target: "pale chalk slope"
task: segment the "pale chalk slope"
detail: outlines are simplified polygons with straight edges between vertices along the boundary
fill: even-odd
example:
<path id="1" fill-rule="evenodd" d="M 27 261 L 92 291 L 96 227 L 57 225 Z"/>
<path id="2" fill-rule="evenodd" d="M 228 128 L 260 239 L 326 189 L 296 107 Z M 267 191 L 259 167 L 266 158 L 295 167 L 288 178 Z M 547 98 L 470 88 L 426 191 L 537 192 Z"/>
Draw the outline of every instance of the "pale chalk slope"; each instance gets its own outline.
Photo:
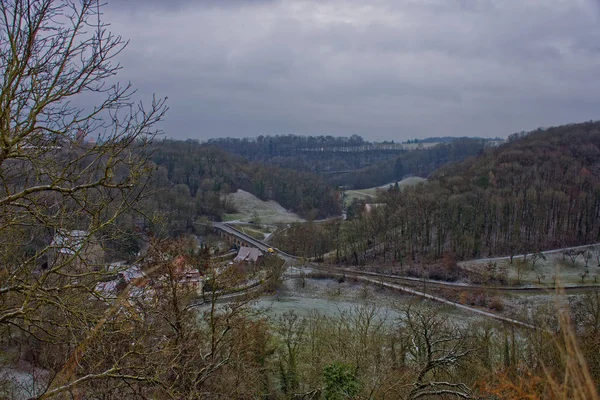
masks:
<path id="1" fill-rule="evenodd" d="M 274 200 L 264 201 L 250 193 L 240 189 L 233 193 L 228 195 L 230 200 L 238 211 L 236 214 L 224 214 L 224 221 L 234 221 L 249 222 L 255 220 L 257 216 L 260 221 L 253 221 L 265 224 L 299 222 L 305 221 L 296 214 L 288 211 Z"/>

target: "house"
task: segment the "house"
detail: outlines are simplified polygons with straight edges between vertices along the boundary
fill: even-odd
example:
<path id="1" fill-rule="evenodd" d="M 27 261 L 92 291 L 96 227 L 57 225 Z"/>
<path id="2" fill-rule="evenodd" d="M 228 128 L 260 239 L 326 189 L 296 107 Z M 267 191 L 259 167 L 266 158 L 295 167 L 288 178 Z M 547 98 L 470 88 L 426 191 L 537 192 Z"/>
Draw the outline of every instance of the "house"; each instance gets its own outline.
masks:
<path id="1" fill-rule="evenodd" d="M 238 252 L 237 256 L 233 260 L 235 264 L 244 263 L 249 263 L 255 265 L 259 265 L 262 261 L 264 255 L 262 251 L 257 248 L 246 247 L 242 246 Z"/>
<path id="2" fill-rule="evenodd" d="M 385 207 L 387 205 L 384 203 L 366 203 L 364 206 L 364 212 L 368 214 L 372 213 L 373 210 L 379 208 Z"/>
<path id="3" fill-rule="evenodd" d="M 95 242 L 89 233 L 84 230 L 58 230 L 55 234 L 50 244 L 51 251 L 50 254 L 50 264 L 53 265 L 64 262 L 71 262 L 76 270 L 85 270 L 98 269 L 104 255 L 102 248 L 99 243 Z"/>
<path id="4" fill-rule="evenodd" d="M 237 256 L 233 260 L 232 264 L 236 265 L 241 270 L 247 273 L 256 273 L 256 267 L 262 265 L 264 253 L 260 250 L 256 248 L 246 247 L 242 246 L 238 252 Z"/>
<path id="5" fill-rule="evenodd" d="M 191 287 L 198 293 L 202 292 L 203 283 L 204 281 L 203 277 L 196 267 L 195 268 L 187 263 L 185 257 L 179 256 L 173 261 L 174 267 L 175 265 L 174 275 L 178 282 L 179 283 L 186 286 Z"/>
<path id="6" fill-rule="evenodd" d="M 112 264 L 106 269 L 110 272 L 115 272 L 114 279 L 98 283 L 95 288 L 95 292 L 104 299 L 111 301 L 115 299 L 127 288 L 129 289 L 127 298 L 129 301 L 136 300 L 149 299 L 153 297 L 153 291 L 150 285 L 150 280 L 138 265 L 128 266 L 120 264 Z"/>
<path id="7" fill-rule="evenodd" d="M 68 255 L 73 255 L 82 249 L 87 239 L 88 235 L 88 231 L 78 230 L 72 230 L 68 231 L 62 230 L 58 230 L 54 236 L 50 246 L 54 248 L 57 254 Z"/>

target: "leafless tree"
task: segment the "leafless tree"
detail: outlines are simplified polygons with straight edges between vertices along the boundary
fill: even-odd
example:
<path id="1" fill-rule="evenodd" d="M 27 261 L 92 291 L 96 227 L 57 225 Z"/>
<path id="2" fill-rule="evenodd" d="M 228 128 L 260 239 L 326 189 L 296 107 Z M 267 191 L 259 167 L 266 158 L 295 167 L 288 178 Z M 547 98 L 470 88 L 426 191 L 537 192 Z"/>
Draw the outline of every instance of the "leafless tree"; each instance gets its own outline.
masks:
<path id="1" fill-rule="evenodd" d="M 593 249 L 591 248 L 587 248 L 582 251 L 582 256 L 584 260 L 585 266 L 587 268 L 589 264 L 590 260 L 592 260 L 593 256 L 594 256 Z"/>
<path id="2" fill-rule="evenodd" d="M 514 265 L 515 272 L 516 274 L 517 284 L 520 284 L 523 277 L 527 272 L 527 265 L 526 261 L 522 260 L 517 260 Z"/>
<path id="3" fill-rule="evenodd" d="M 535 265 L 538 261 L 543 260 L 545 261 L 547 259 L 544 253 L 542 252 L 537 252 L 533 254 L 532 255 L 531 259 L 532 265 L 532 269 L 535 269 Z"/>
<path id="4" fill-rule="evenodd" d="M 583 254 L 583 252 L 578 250 L 567 250 L 563 252 L 563 260 L 565 255 L 566 256 L 567 256 L 571 262 L 571 264 L 574 268 L 575 267 L 576 261 L 579 256 Z"/>
<path id="5" fill-rule="evenodd" d="M 541 284 L 541 280 L 544 279 L 545 279 L 545 275 L 543 273 L 539 273 L 537 274 L 536 275 L 537 280 L 538 278 L 538 283 Z"/>
<path id="6" fill-rule="evenodd" d="M 439 379 L 445 374 L 451 378 L 451 371 L 459 366 L 474 349 L 469 346 L 466 334 L 456 327 L 452 327 L 444 318 L 437 314 L 435 309 L 424 311 L 416 310 L 412 307 L 408 307 L 405 311 L 402 319 L 412 338 L 411 357 L 417 364 L 417 371 L 407 398 L 411 399 L 428 398 L 434 396 L 452 396 L 466 399 L 471 397 L 471 391 L 465 383 L 447 381 Z"/>
<path id="7" fill-rule="evenodd" d="M 108 273 L 103 267 L 103 247 L 107 232 L 125 213 L 130 211 L 142 194 L 150 176 L 151 167 L 143 150 L 158 132 L 155 127 L 166 111 L 165 100 L 153 99 L 149 106 L 133 103 L 133 87 L 112 82 L 121 67 L 115 59 L 127 44 L 122 38 L 110 32 L 101 18 L 102 4 L 95 0 L 8 0 L 0 2 L 0 155 L 0 302 L 0 341 L 11 343 L 31 340 L 61 346 L 66 351 L 77 348 L 114 317 L 114 308 L 109 308 L 103 316 L 88 306 L 97 282 Z M 77 377 L 67 365 L 61 367 L 43 395 L 48 397 L 70 391 L 82 382 L 104 377 L 125 376 L 118 363 L 99 372 Z M 95 106 L 84 106 L 83 98 L 96 102 Z M 80 355 L 79 350 L 72 353 L 75 358 Z"/>
<path id="8" fill-rule="evenodd" d="M 293 310 L 283 314 L 279 319 L 276 330 L 283 344 L 279 356 L 279 366 L 282 391 L 287 394 L 292 393 L 297 390 L 299 385 L 298 362 L 300 347 L 305 338 L 305 332 L 307 324 L 307 320 L 298 316 Z"/>
<path id="9" fill-rule="evenodd" d="M 600 246 L 594 246 L 592 249 L 592 251 L 597 262 L 598 267 L 600 267 Z"/>

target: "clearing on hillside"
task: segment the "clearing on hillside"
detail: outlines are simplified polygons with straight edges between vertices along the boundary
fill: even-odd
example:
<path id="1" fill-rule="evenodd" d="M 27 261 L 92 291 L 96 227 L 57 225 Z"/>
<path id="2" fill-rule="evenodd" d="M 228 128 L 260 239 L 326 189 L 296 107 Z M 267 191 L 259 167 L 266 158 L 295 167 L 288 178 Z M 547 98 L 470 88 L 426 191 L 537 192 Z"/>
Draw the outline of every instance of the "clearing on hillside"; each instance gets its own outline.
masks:
<path id="1" fill-rule="evenodd" d="M 391 186 L 395 185 L 395 181 L 384 185 L 371 188 L 356 190 L 349 190 L 345 191 L 344 200 L 346 205 L 350 204 L 354 199 L 365 200 L 374 199 L 376 196 L 378 190 L 386 190 Z M 400 187 L 414 185 L 426 181 L 426 179 L 419 177 L 408 177 L 398 182 Z"/>
<path id="2" fill-rule="evenodd" d="M 254 223 L 267 224 L 301 222 L 306 221 L 294 213 L 290 212 L 275 201 L 263 201 L 252 194 L 240 189 L 233 193 L 228 195 L 238 212 L 234 214 L 225 214 L 223 219 L 230 222 L 233 221 L 248 222 L 253 221 Z"/>

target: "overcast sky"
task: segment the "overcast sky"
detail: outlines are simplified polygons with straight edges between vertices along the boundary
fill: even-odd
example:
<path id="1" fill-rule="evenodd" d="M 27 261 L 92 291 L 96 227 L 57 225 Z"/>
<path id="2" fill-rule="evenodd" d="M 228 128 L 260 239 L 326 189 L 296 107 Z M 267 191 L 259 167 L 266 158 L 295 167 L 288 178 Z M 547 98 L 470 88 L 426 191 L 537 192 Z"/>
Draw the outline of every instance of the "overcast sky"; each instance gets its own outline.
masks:
<path id="1" fill-rule="evenodd" d="M 206 139 L 212 137 L 289 134 L 360 135 L 371 140 L 402 140 L 435 136 L 504 136 L 517 131 L 600 118 L 600 7 L 597 0 L 288 0 L 110 0 L 103 13 L 112 30 L 131 42 L 120 58 L 123 68 L 119 79 L 132 82 L 142 97 L 167 96 L 170 109 L 162 126 L 168 137 Z"/>

